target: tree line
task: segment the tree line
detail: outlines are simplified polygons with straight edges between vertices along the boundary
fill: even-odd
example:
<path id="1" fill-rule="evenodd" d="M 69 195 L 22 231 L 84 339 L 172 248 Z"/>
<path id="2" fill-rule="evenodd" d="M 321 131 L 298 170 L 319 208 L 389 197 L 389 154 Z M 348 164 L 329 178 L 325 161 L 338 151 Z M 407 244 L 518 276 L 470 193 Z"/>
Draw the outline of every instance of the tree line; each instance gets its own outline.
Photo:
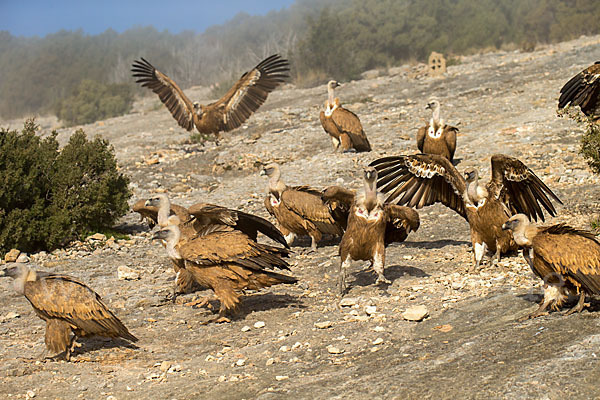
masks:
<path id="1" fill-rule="evenodd" d="M 200 34 L 189 32 L 174 34 L 149 27 L 139 27 L 120 33 L 110 30 L 98 35 L 88 35 L 81 31 L 61 31 L 42 38 L 14 37 L 4 30 L 0 33 L 0 117 L 5 119 L 40 113 L 55 113 L 67 123 L 82 123 L 80 109 L 87 111 L 86 119 L 103 118 L 128 111 L 135 91 L 141 92 L 134 84 L 129 70 L 133 59 L 143 56 L 185 88 L 190 86 L 229 82 L 270 54 L 279 53 L 290 58 L 294 82 L 305 86 L 322 83 L 330 78 L 345 80 L 356 78 L 364 70 L 400 64 L 409 61 L 424 61 L 431 51 L 456 55 L 511 45 L 528 47 L 536 43 L 550 43 L 600 33 L 600 2 L 595 0 L 298 0 L 287 9 L 271 12 L 263 16 L 253 16 L 241 13 L 225 24 L 212 27 Z M 100 109 L 99 103 L 106 106 L 95 115 L 92 111 Z M 79 120 L 68 120 L 79 115 Z M 111 98 L 98 99 L 99 95 Z"/>

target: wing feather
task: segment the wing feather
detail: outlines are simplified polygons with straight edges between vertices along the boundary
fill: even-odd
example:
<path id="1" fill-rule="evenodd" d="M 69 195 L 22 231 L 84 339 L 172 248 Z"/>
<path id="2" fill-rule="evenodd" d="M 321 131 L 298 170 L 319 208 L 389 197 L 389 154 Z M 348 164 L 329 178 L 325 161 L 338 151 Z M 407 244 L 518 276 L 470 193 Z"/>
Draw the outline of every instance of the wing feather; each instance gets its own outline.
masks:
<path id="1" fill-rule="evenodd" d="M 583 113 L 589 116 L 599 112 L 600 103 L 599 99 L 600 95 L 600 61 L 596 62 L 573 77 L 561 88 L 558 106 L 558 108 L 563 108 L 568 105 L 575 106 L 580 106 Z"/>

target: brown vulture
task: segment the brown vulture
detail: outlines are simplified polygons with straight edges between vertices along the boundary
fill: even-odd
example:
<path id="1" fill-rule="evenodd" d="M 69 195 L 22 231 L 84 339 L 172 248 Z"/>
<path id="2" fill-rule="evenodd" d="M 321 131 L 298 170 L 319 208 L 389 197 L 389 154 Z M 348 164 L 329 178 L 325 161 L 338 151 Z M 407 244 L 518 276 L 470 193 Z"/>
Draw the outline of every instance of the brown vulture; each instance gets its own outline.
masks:
<path id="1" fill-rule="evenodd" d="M 334 209 L 347 210 L 347 226 L 338 249 L 341 260 L 339 275 L 339 286 L 340 294 L 343 295 L 346 289 L 345 281 L 346 271 L 352 260 L 370 261 L 374 271 L 377 275 L 377 283 L 391 283 L 384 277 L 385 247 L 390 243 L 404 241 L 409 233 L 418 229 L 419 225 L 419 216 L 416 210 L 407 207 L 383 203 L 383 197 L 376 190 L 377 171 L 371 167 L 366 167 L 364 173 L 364 189 L 356 195 L 353 191 L 335 186 L 330 187 L 324 190 L 323 195 L 324 200 Z"/>
<path id="2" fill-rule="evenodd" d="M 132 210 L 140 214 L 140 221 L 145 220 L 151 229 L 157 224 L 159 219 L 158 214 L 159 208 L 157 207 L 146 205 L 146 199 L 140 199 L 132 206 Z M 188 211 L 185 207 L 175 204 L 170 204 L 170 209 L 161 226 L 166 226 L 166 220 L 171 216 L 175 216 L 182 222 L 188 221 L 191 217 Z"/>
<path id="3" fill-rule="evenodd" d="M 336 81 L 332 80 L 327 84 L 328 94 L 328 99 L 325 103 L 325 110 L 320 111 L 320 120 L 324 130 L 330 135 L 334 146 L 334 151 L 338 150 L 341 146 L 343 152 L 355 151 L 358 152 L 366 152 L 371 151 L 371 147 L 358 117 L 352 112 L 342 107 L 338 98 L 334 98 L 334 89 L 341 85 Z"/>
<path id="4" fill-rule="evenodd" d="M 65 275 L 32 270 L 27 265 L 19 263 L 11 263 L 2 271 L 2 275 L 13 278 L 16 292 L 25 296 L 32 306 L 36 314 L 46 322 L 45 342 L 46 348 L 54 356 L 64 355 L 65 359 L 69 360 L 73 343 L 77 337 L 100 336 L 116 338 L 120 337 L 129 341 L 134 342 L 138 340 L 108 308 L 97 293 L 84 284 L 69 276 Z"/>
<path id="5" fill-rule="evenodd" d="M 275 217 L 279 225 L 280 230 L 284 234 L 288 244 L 292 243 L 296 235 L 309 235 L 311 239 L 311 251 L 316 251 L 318 243 L 324 234 L 339 236 L 343 235 L 343 228 L 345 221 L 336 219 L 336 215 L 332 214 L 329 207 L 324 203 L 321 197 L 321 192 L 308 186 L 289 187 L 282 181 L 279 166 L 274 162 L 264 167 L 260 174 L 269 177 L 268 195 L 265 199 L 265 206 L 269 213 Z"/>
<path id="6" fill-rule="evenodd" d="M 579 295 L 579 300 L 577 305 L 567 312 L 566 315 L 582 311 L 585 305 L 585 295 L 600 295 L 600 244 L 593 233 L 573 228 L 564 224 L 559 224 L 546 227 L 535 227 L 524 214 L 518 214 L 513 216 L 501 227 L 512 232 L 515 242 L 523 248 L 523 255 L 534 273 L 544 281 L 544 297 L 537 310 L 528 315 L 525 319 L 547 314 L 547 306 L 557 310 L 567 298 L 569 294 Z"/>
<path id="7" fill-rule="evenodd" d="M 427 104 L 426 109 L 432 109 L 432 117 L 427 125 L 419 129 L 417 133 L 417 146 L 420 152 L 427 154 L 436 154 L 444 157 L 452 162 L 456 148 L 456 135 L 459 129 L 446 124 L 440 117 L 440 104 L 438 100 L 432 99 Z"/>
<path id="8" fill-rule="evenodd" d="M 501 254 L 514 251 L 518 248 L 509 233 L 502 230 L 502 224 L 514 214 L 523 213 L 536 221 L 538 217 L 544 220 L 543 207 L 552 217 L 557 214 L 550 198 L 562 204 L 559 198 L 536 176 L 534 172 L 519 160 L 509 156 L 498 154 L 491 156 L 491 179 L 485 186 L 479 183 L 478 171 L 471 169 L 466 170 L 463 177 L 447 158 L 438 155 L 420 154 L 418 155 L 387 157 L 376 160 L 370 164 L 378 171 L 379 176 L 377 184 L 380 191 L 387 194 L 387 202 L 419 208 L 439 202 L 455 211 L 468 221 L 470 226 L 475 262 L 474 270 L 478 268 L 486 251 L 495 252 L 495 258 L 498 262 Z"/>
<path id="9" fill-rule="evenodd" d="M 582 112 L 589 117 L 597 124 L 600 120 L 600 60 L 591 65 L 573 77 L 561 88 L 558 106 L 559 109 L 563 108 L 568 105 L 575 106 L 579 106 Z"/>
<path id="10" fill-rule="evenodd" d="M 177 85 L 176 83 L 143 58 L 134 61 L 131 70 L 137 82 L 156 93 L 182 128 L 190 131 L 195 127 L 202 134 L 215 134 L 218 139 L 220 131 L 229 131 L 238 127 L 248 119 L 265 101 L 269 93 L 288 78 L 289 66 L 288 61 L 279 55 L 275 54 L 263 60 L 253 69 L 245 73 L 241 77 L 228 91 L 225 95 L 218 100 L 208 105 L 203 105 L 191 101 Z"/>
<path id="11" fill-rule="evenodd" d="M 289 247 L 281 232 L 270 222 L 260 217 L 240 211 L 230 209 L 215 205 L 203 203 L 197 203 L 184 210 L 187 214 L 186 220 L 174 219 L 172 216 L 168 217 L 169 210 L 173 211 L 173 206 L 170 202 L 168 195 L 164 193 L 160 193 L 149 198 L 144 202 L 145 207 L 157 210 L 157 219 L 159 226 L 163 228 L 170 224 L 178 225 L 180 232 L 180 240 L 185 241 L 190 240 L 197 236 L 199 232 L 204 232 L 208 229 L 217 229 L 223 226 L 230 227 L 247 235 L 251 240 L 256 241 L 259 232 L 287 247 Z M 172 258 L 176 274 L 176 289 L 172 296 L 174 300 L 178 294 L 192 292 L 200 288 L 188 271 L 184 267 L 182 261 Z M 179 213 L 183 218 L 185 213 L 181 212 Z"/>
<path id="12" fill-rule="evenodd" d="M 238 305 L 243 291 L 247 289 L 255 290 L 281 283 L 291 284 L 297 282 L 296 278 L 273 271 L 274 268 L 290 270 L 288 264 L 283 258 L 288 256 L 289 250 L 255 242 L 242 232 L 225 225 L 215 226 L 209 226 L 192 239 L 185 241 L 180 240 L 180 231 L 177 225 L 169 225 L 155 234 L 153 238 L 165 240 L 167 252 L 170 258 L 184 265 L 185 269 L 199 285 L 211 288 L 220 303 L 220 309 L 218 317 L 207 322 L 229 322 L 227 315 L 230 311 L 234 311 Z M 209 299 L 205 299 L 201 305 L 207 303 Z"/>

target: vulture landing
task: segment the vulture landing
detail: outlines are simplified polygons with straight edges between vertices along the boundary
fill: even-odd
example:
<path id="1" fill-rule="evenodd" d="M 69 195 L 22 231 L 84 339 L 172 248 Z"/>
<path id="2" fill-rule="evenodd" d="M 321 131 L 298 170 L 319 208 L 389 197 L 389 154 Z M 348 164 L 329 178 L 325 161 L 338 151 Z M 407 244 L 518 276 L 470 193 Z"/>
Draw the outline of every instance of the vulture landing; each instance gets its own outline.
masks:
<path id="1" fill-rule="evenodd" d="M 544 220 L 543 208 L 553 217 L 557 214 L 550 198 L 562 204 L 559 198 L 537 177 L 533 171 L 516 158 L 500 154 L 491 156 L 491 180 L 484 186 L 479 183 L 479 177 L 476 170 L 466 170 L 464 178 L 448 159 L 438 155 L 420 154 L 408 156 L 385 157 L 372 162 L 379 175 L 377 186 L 383 193 L 387 193 L 386 202 L 418 208 L 437 203 L 441 203 L 455 211 L 469 222 L 475 261 L 474 270 L 478 268 L 487 249 L 495 253 L 495 259 L 499 260 L 501 254 L 516 251 L 518 247 L 509 233 L 502 230 L 502 224 L 514 214 L 523 213 L 536 221 L 538 217 Z"/>
<path id="2" fill-rule="evenodd" d="M 318 243 L 321 239 L 323 234 L 341 236 L 343 232 L 345 221 L 339 220 L 331 213 L 329 208 L 322 200 L 320 191 L 307 186 L 289 187 L 282 182 L 279 166 L 273 163 L 268 165 L 261 171 L 260 175 L 266 175 L 269 179 L 268 195 L 265 199 L 265 206 L 269 213 L 275 217 L 281 231 L 285 236 L 288 244 L 292 243 L 296 235 L 309 235 L 311 239 L 311 251 L 316 251 Z"/>
<path id="3" fill-rule="evenodd" d="M 137 82 L 156 93 L 178 123 L 183 128 L 190 132 L 195 127 L 202 134 L 214 134 L 218 140 L 220 131 L 226 132 L 241 126 L 265 101 L 269 93 L 288 78 L 289 66 L 288 61 L 279 55 L 275 54 L 263 60 L 253 69 L 245 73 L 241 77 L 228 91 L 225 95 L 218 100 L 208 105 L 201 105 L 189 99 L 173 80 L 158 70 L 144 58 L 133 62 L 131 71 Z"/>
<path id="4" fill-rule="evenodd" d="M 440 103 L 436 100 L 430 100 L 425 109 L 432 109 L 432 117 L 427 125 L 419 129 L 417 133 L 417 147 L 421 153 L 439 155 L 446 158 L 452 162 L 456 148 L 456 135 L 459 129 L 452 126 L 446 125 L 440 117 Z"/>
<path id="5" fill-rule="evenodd" d="M 95 335 L 114 338 L 121 338 L 134 342 L 138 340 L 106 306 L 98 294 L 84 284 L 69 276 L 31 270 L 25 264 L 11 263 L 2 271 L 2 275 L 13 278 L 15 290 L 26 297 L 39 317 L 46 322 L 45 346 L 55 357 L 64 354 L 66 361 L 70 359 L 73 343 L 76 337 L 85 337 Z"/>
<path id="6" fill-rule="evenodd" d="M 218 228 L 212 227 L 205 232 L 200 232 L 198 236 L 186 242 L 180 242 L 180 229 L 175 225 L 170 225 L 156 233 L 154 238 L 166 240 L 168 257 L 183 263 L 184 267 L 198 284 L 208 287 L 213 291 L 220 303 L 220 309 L 218 317 L 207 322 L 230 322 L 226 315 L 236 309 L 243 291 L 247 289 L 256 290 L 281 283 L 290 284 L 297 282 L 296 278 L 276 272 L 274 268 L 289 270 L 289 266 L 283 258 L 288 256 L 289 250 L 258 243 L 252 240 L 245 234 L 230 227 L 222 226 Z"/>
<path id="7" fill-rule="evenodd" d="M 366 152 L 371 151 L 371 147 L 358 116 L 341 106 L 339 98 L 335 98 L 334 89 L 341 85 L 336 81 L 332 80 L 327 84 L 328 92 L 328 99 L 325 103 L 325 110 L 320 111 L 320 120 L 323 128 L 331 137 L 335 152 L 340 148 L 345 152 L 353 151 L 360 152 Z"/>
<path id="8" fill-rule="evenodd" d="M 537 227 L 530 223 L 526 215 L 518 214 L 511 217 L 507 222 L 503 224 L 502 229 L 512 231 L 514 239 L 518 245 L 523 247 L 523 255 L 534 273 L 544 281 L 544 298 L 538 309 L 523 319 L 534 318 L 541 315 L 545 315 L 549 306 L 556 311 L 567 298 L 569 294 L 579 295 L 579 299 L 577 305 L 567 312 L 566 315 L 582 311 L 585 305 L 585 295 L 600 295 L 600 243 L 591 232 L 576 229 L 566 225 L 560 224 L 547 227 Z"/>
<path id="9" fill-rule="evenodd" d="M 572 78 L 561 88 L 558 106 L 559 109 L 566 107 L 567 105 L 574 106 L 579 106 L 582 112 L 589 117 L 596 123 L 600 123 L 600 60 L 591 65 Z"/>
<path id="10" fill-rule="evenodd" d="M 370 261 L 377 276 L 376 284 L 391 282 L 384 277 L 385 248 L 389 243 L 404 241 L 409 233 L 418 229 L 419 225 L 419 214 L 412 208 L 389 204 L 384 204 L 382 198 L 376 190 L 377 171 L 371 167 L 367 167 L 364 172 L 364 189 L 356 195 L 353 191 L 334 186 L 324 190 L 323 196 L 330 208 L 346 215 L 347 221 L 347 227 L 340 244 L 339 253 L 341 259 L 339 275 L 339 289 L 342 297 L 346 289 L 345 276 L 352 260 Z"/>

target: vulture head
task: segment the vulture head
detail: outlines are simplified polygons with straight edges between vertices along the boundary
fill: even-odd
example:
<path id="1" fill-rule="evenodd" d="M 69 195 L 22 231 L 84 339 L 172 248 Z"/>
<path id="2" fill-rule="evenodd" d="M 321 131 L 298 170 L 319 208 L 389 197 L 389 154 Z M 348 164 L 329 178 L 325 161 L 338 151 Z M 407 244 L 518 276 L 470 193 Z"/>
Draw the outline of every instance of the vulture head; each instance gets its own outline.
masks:
<path id="1" fill-rule="evenodd" d="M 338 82 L 334 80 L 330 80 L 328 83 L 327 88 L 328 86 L 328 90 L 332 90 L 340 86 L 342 86 Z"/>
<path id="2" fill-rule="evenodd" d="M 30 270 L 28 266 L 22 263 L 9 263 L 6 268 L 0 271 L 0 276 L 7 276 L 16 279 L 20 278 L 25 275 L 29 273 Z"/>
<path id="3" fill-rule="evenodd" d="M 267 165 L 260 171 L 260 176 L 265 176 L 265 175 L 270 178 L 272 177 L 280 174 L 279 165 L 275 163 L 271 163 Z"/>
<path id="4" fill-rule="evenodd" d="M 169 204 L 169 199 L 167 194 L 165 193 L 158 193 L 149 198 L 148 198 L 144 204 L 146 206 L 150 206 L 160 208 L 161 204 Z"/>
<path id="5" fill-rule="evenodd" d="M 516 231 L 529 226 L 530 224 L 529 220 L 526 215 L 522 214 L 516 214 L 509 219 L 502 225 L 502 229 L 505 230 Z"/>
<path id="6" fill-rule="evenodd" d="M 167 241 L 171 240 L 176 237 L 179 232 L 178 233 L 179 228 L 175 225 L 169 225 L 157 231 L 153 236 L 152 239 L 158 239 Z"/>
<path id="7" fill-rule="evenodd" d="M 203 113 L 203 109 L 201 104 L 197 101 L 194 101 L 193 104 L 194 110 L 198 116 L 199 117 L 201 118 Z"/>
<path id="8" fill-rule="evenodd" d="M 377 204 L 377 195 L 376 188 L 377 172 L 374 167 L 366 167 L 364 170 L 365 192 L 365 206 L 369 212 L 374 209 Z"/>
<path id="9" fill-rule="evenodd" d="M 425 108 L 426 109 L 435 110 L 440 108 L 440 104 L 438 100 L 436 99 L 430 99 Z"/>
<path id="10" fill-rule="evenodd" d="M 478 180 L 478 172 L 476 169 L 470 168 L 464 171 L 464 176 L 467 183 L 469 183 Z"/>
<path id="11" fill-rule="evenodd" d="M 502 225 L 502 229 L 511 231 L 514 239 L 516 243 L 520 246 L 531 246 L 533 238 L 537 232 L 537 228 L 531 224 L 527 216 L 523 214 L 516 214 L 509 219 Z"/>

